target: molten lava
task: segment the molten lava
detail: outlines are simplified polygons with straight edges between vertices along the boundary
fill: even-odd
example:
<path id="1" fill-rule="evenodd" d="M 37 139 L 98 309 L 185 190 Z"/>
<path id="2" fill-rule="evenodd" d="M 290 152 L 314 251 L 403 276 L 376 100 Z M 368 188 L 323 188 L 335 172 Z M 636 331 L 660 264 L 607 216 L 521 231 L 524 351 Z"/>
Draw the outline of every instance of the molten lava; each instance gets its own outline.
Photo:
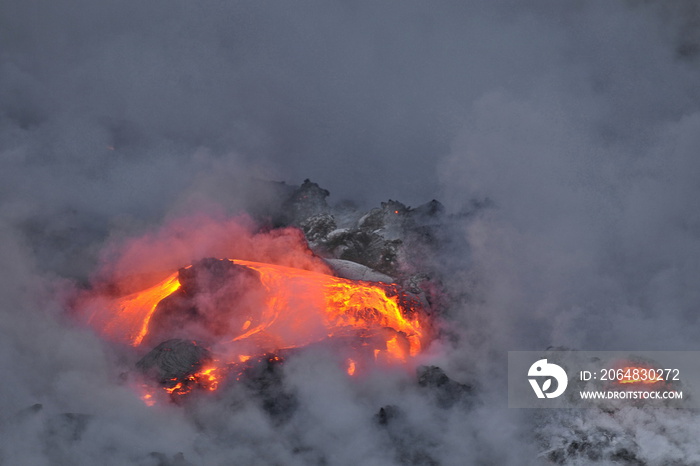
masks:
<path id="1" fill-rule="evenodd" d="M 105 306 L 112 312 L 92 316 L 92 323 L 108 338 L 138 347 L 150 348 L 153 343 L 172 337 L 166 332 L 205 332 L 204 342 L 216 356 L 206 366 L 182 379 L 174 379 L 165 389 L 170 395 L 188 394 L 194 386 L 215 391 L 224 375 L 264 356 L 330 339 L 342 340 L 364 354 L 387 363 L 401 363 L 420 353 L 426 334 L 421 301 L 402 291 L 397 285 L 349 280 L 310 271 L 271 264 L 239 260 L 209 261 L 218 263 L 229 262 L 247 274 L 253 274 L 260 292 L 249 282 L 241 282 L 243 291 L 213 293 L 205 299 L 184 289 L 183 275 L 189 267 L 174 273 L 150 288 L 109 301 Z M 356 374 L 359 366 L 356 359 L 348 359 L 348 375 Z M 163 323 L 173 315 L 178 316 L 175 324 L 165 328 Z M 153 396 L 148 393 L 143 400 L 152 404 Z M 195 302 L 201 311 L 192 311 Z M 182 316 L 195 316 L 184 320 Z"/>

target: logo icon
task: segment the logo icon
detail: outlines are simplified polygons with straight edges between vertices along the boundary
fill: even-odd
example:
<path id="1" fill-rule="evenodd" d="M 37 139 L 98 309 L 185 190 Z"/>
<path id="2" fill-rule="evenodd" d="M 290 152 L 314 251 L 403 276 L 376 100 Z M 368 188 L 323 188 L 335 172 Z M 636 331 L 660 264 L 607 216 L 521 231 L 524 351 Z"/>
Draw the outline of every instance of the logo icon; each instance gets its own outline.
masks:
<path id="1" fill-rule="evenodd" d="M 555 398 L 563 394 L 568 384 L 568 378 L 566 373 L 563 368 L 556 364 L 548 363 L 546 359 L 542 359 L 535 362 L 530 368 L 528 372 L 529 381 L 538 398 Z M 553 391 L 549 391 L 552 387 L 552 379 L 556 380 L 556 386 Z M 542 379 L 542 386 L 537 380 Z"/>

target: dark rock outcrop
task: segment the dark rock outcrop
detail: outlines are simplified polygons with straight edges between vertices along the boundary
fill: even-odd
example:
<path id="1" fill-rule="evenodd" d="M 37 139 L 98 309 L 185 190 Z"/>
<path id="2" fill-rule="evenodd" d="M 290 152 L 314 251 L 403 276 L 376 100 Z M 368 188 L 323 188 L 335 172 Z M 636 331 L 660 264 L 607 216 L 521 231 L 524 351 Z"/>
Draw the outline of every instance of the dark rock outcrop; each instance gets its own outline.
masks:
<path id="1" fill-rule="evenodd" d="M 449 408 L 459 402 L 467 401 L 474 388 L 469 385 L 460 383 L 450 379 L 442 369 L 436 366 L 420 366 L 417 370 L 418 385 L 429 391 L 434 397 L 439 406 L 445 408 Z"/>
<path id="2" fill-rule="evenodd" d="M 137 362 L 136 367 L 149 377 L 167 387 L 171 387 L 184 380 L 191 375 L 199 371 L 205 363 L 211 359 L 210 352 L 193 340 L 172 339 L 162 342 Z"/>
<path id="3" fill-rule="evenodd" d="M 180 288 L 169 296 L 160 301 L 152 316 L 142 345 L 152 346 L 166 340 L 175 338 L 196 340 L 205 345 L 212 339 L 220 335 L 230 335 L 234 326 L 237 331 L 249 320 L 252 325 L 259 320 L 265 293 L 258 272 L 246 267 L 235 264 L 228 260 L 208 258 L 193 263 L 190 267 L 179 269 Z"/>

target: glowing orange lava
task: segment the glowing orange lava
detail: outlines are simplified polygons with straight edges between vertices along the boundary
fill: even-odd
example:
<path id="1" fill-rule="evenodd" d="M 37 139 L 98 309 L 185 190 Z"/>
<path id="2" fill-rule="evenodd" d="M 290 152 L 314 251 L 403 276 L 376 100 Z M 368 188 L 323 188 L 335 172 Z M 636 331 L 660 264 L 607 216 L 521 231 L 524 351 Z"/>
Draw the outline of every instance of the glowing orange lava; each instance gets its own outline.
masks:
<path id="1" fill-rule="evenodd" d="M 146 405 L 149 406 L 153 406 L 155 403 L 155 401 L 152 393 L 148 392 L 141 397 L 141 398 Z"/>
<path id="2" fill-rule="evenodd" d="M 345 338 L 354 341 L 375 359 L 391 363 L 403 363 L 420 352 L 426 336 L 421 305 L 403 298 L 397 285 L 349 280 L 305 270 L 264 263 L 240 260 L 229 260 L 234 264 L 257 271 L 265 293 L 263 308 L 257 315 L 225 330 L 217 339 L 217 359 L 205 368 L 183 380 L 174 381 L 171 387 L 164 389 L 171 394 L 181 395 L 188 393 L 195 385 L 210 390 L 216 390 L 221 379 L 221 372 L 227 366 L 241 364 L 266 354 L 274 354 L 280 350 L 304 346 L 330 338 Z M 177 271 L 155 285 L 141 291 L 108 301 L 103 305 L 110 311 L 94 315 L 91 323 L 110 339 L 127 343 L 139 347 L 150 330 L 149 325 L 160 301 L 177 291 L 180 287 Z M 357 367 L 355 360 L 348 359 L 347 374 L 355 376 Z M 145 402 L 152 403 L 154 398 L 149 394 L 144 397 Z"/>
<path id="3" fill-rule="evenodd" d="M 109 337 L 118 341 L 125 341 L 135 346 L 139 345 L 147 332 L 150 318 L 153 311 L 161 300 L 171 294 L 179 288 L 178 274 L 174 273 L 166 279 L 151 288 L 127 295 L 111 303 L 115 312 L 109 315 L 92 316 L 91 321 L 99 319 L 99 322 L 91 322 L 98 326 L 100 331 Z"/>
<path id="4" fill-rule="evenodd" d="M 347 362 L 348 364 L 347 371 L 348 375 L 353 376 L 355 373 L 356 369 L 356 365 L 354 360 L 350 359 L 349 358 Z"/>

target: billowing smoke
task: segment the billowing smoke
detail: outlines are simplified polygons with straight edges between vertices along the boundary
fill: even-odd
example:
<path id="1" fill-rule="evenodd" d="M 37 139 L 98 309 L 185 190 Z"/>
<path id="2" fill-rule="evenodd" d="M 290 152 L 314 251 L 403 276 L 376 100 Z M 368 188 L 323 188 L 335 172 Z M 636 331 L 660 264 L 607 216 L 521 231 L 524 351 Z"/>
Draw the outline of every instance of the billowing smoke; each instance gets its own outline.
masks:
<path id="1" fill-rule="evenodd" d="M 700 167 L 699 8 L 694 1 L 616 1 L 294 2 L 37 1 L 6 1 L 0 19 L 0 366 L 4 375 L 0 411 L 0 464 L 124 464 L 157 465 L 224 464 L 582 464 L 613 461 L 644 464 L 692 464 L 700 461 L 696 439 L 700 424 L 687 412 L 630 410 L 615 417 L 593 411 L 537 415 L 506 408 L 506 351 L 548 348 L 678 350 L 697 349 L 700 259 Z M 435 247 L 412 262 L 438 280 L 443 298 L 435 324 L 441 331 L 420 362 L 442 367 L 450 378 L 391 369 L 351 381 L 329 348 L 313 348 L 213 398 L 202 398 L 186 406 L 146 406 L 122 376 L 133 368 L 133 356 L 73 320 L 67 304 L 100 273 L 134 273 L 130 268 L 180 267 L 183 236 L 148 244 L 110 261 L 115 246 L 185 220 L 250 215 L 250 230 L 274 231 L 283 200 L 307 177 L 329 190 L 334 213 L 365 211 L 390 198 L 415 206 L 437 197 L 446 207 Z M 209 250 L 227 231 L 224 221 L 190 242 Z"/>

